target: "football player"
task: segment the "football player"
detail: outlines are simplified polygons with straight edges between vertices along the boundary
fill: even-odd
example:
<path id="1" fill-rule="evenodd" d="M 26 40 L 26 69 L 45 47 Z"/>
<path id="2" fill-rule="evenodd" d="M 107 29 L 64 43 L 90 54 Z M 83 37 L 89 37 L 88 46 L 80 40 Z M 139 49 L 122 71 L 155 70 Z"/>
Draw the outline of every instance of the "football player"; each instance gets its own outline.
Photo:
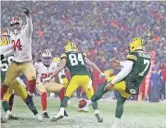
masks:
<path id="1" fill-rule="evenodd" d="M 139 93 L 139 87 L 142 82 L 144 78 L 147 74 L 150 68 L 151 63 L 150 59 L 150 55 L 143 50 L 143 40 L 140 38 L 134 38 L 129 44 L 129 52 L 127 56 L 125 61 L 121 62 L 117 60 L 113 60 L 111 64 L 114 67 L 122 66 L 123 68 L 117 75 L 112 77 L 108 78 L 107 82 L 99 88 L 99 89 L 87 104 L 86 106 L 90 104 L 92 103 L 90 102 L 95 102 L 101 98 L 106 92 L 110 91 L 115 90 L 119 91 L 119 96 L 117 102 L 115 118 L 112 128 L 119 128 L 120 120 L 121 117 L 123 113 L 123 107 L 125 102 L 131 95 L 135 95 Z"/>
<path id="2" fill-rule="evenodd" d="M 61 104 L 60 110 L 56 116 L 55 116 L 50 120 L 55 121 L 56 121 L 64 117 L 64 113 L 65 109 L 67 106 L 68 101 L 72 95 L 76 90 L 78 87 L 82 87 L 84 90 L 89 100 L 93 96 L 94 92 L 92 85 L 92 82 L 89 75 L 90 75 L 88 70 L 87 72 L 86 64 L 90 65 L 93 68 L 100 72 L 101 76 L 105 76 L 96 65 L 87 58 L 84 53 L 78 51 L 76 46 L 75 43 L 70 42 L 69 41 L 65 47 L 65 53 L 61 55 L 61 60 L 59 65 L 56 69 L 52 77 L 59 73 L 66 65 L 70 71 L 71 77 L 71 79 L 66 90 L 65 96 Z M 97 103 L 96 102 L 93 104 L 93 108 L 95 111 L 95 115 L 97 118 L 98 122 L 102 122 L 103 120 L 101 117 L 99 112 Z"/>
<path id="3" fill-rule="evenodd" d="M 54 62 L 52 62 L 52 56 L 51 52 L 47 49 L 42 53 L 41 58 L 42 62 L 38 63 L 35 64 L 35 66 L 37 74 L 37 90 L 39 93 L 41 97 L 41 101 L 43 112 L 43 117 L 45 118 L 49 118 L 47 111 L 47 92 L 50 93 L 59 93 L 59 97 L 61 101 L 63 100 L 65 92 L 65 87 L 61 84 L 56 83 L 55 80 L 55 79 L 49 82 L 46 81 L 50 80 L 50 78 L 53 73 L 57 67 L 56 63 Z M 65 116 L 67 116 L 66 112 L 65 111 Z"/>
<path id="4" fill-rule="evenodd" d="M 4 81 L 2 85 L 1 94 L 1 98 L 5 94 L 13 81 L 22 73 L 25 75 L 28 81 L 28 87 L 29 95 L 32 96 L 36 86 L 36 73 L 32 63 L 32 50 L 31 46 L 32 42 L 32 33 L 33 29 L 32 20 L 29 9 L 25 8 L 23 8 L 23 11 L 26 16 L 27 24 L 24 26 L 22 26 L 22 20 L 18 17 L 13 17 L 10 23 L 10 28 L 9 35 L 11 39 L 14 49 L 13 54 L 14 52 L 14 60 L 9 67 L 6 73 L 6 76 Z M 4 54 L 3 52 L 2 54 Z"/>
<path id="5" fill-rule="evenodd" d="M 12 112 L 11 112 L 13 104 L 14 97 L 13 90 L 15 94 L 16 92 L 16 95 L 20 96 L 25 103 L 26 103 L 29 108 L 37 118 L 40 121 L 42 121 L 42 118 L 38 113 L 35 106 L 34 105 L 32 98 L 28 94 L 26 91 L 25 86 L 22 80 L 18 77 L 11 83 L 11 84 L 4 96 L 0 98 L 3 99 L 2 104 L 4 110 L 6 114 L 6 119 L 17 119 L 12 116 Z M 6 58 L 1 59 L 0 64 L 1 62 L 1 84 L 4 80 L 6 75 L 6 72 L 9 66 L 12 62 L 14 57 L 12 55 Z M 0 45 L 3 52 L 3 54 L 4 54 L 8 55 L 3 48 L 8 45 L 10 45 L 10 38 L 8 34 L 7 35 L 8 31 L 6 30 L 4 31 L 2 31 L 1 43 Z"/>

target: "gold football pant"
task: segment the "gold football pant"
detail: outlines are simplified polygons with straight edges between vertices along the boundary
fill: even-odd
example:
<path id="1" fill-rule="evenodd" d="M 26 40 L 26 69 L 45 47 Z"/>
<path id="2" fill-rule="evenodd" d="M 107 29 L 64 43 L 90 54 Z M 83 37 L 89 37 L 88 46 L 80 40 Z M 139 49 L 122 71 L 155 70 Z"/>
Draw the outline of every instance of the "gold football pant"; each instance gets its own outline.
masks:
<path id="1" fill-rule="evenodd" d="M 26 90 L 23 84 L 21 83 L 17 80 L 17 79 L 12 82 L 12 83 L 9 87 L 3 98 L 3 101 L 9 101 L 10 97 L 11 96 L 13 92 L 17 95 L 20 96 L 24 101 L 26 99 L 28 95 Z"/>
<path id="2" fill-rule="evenodd" d="M 28 81 L 28 90 L 30 93 L 31 94 L 35 91 L 36 83 L 36 73 L 32 63 L 31 62 L 19 63 L 13 62 L 9 67 L 6 73 L 6 75 L 2 88 L 2 94 L 1 92 L 2 98 L 5 93 L 6 93 L 8 86 L 10 86 L 13 81 L 22 73 L 25 75 Z"/>
<path id="3" fill-rule="evenodd" d="M 67 87 L 66 91 L 65 96 L 70 97 L 71 97 L 73 93 L 78 89 L 76 88 L 82 87 L 84 90 L 88 98 L 88 99 L 92 99 L 91 98 L 94 94 L 94 90 L 92 84 L 92 82 L 89 76 L 87 75 L 77 75 L 73 76 Z"/>
<path id="4" fill-rule="evenodd" d="M 115 90 L 119 91 L 120 94 L 125 98 L 129 98 L 131 94 L 130 94 L 125 91 L 126 89 L 126 82 L 124 81 L 120 81 L 122 82 L 119 82 L 109 89 L 111 90 Z M 115 78 L 115 76 L 111 76 L 113 77 L 109 77 L 107 81 L 108 82 L 109 82 Z"/>
<path id="5" fill-rule="evenodd" d="M 21 63 L 17 63 L 13 62 L 9 67 L 6 73 L 6 76 L 3 84 L 9 86 L 10 86 L 13 81 L 22 73 L 25 75 L 28 80 L 28 81 L 36 79 L 36 73 L 32 63 L 30 62 Z"/>
<path id="6" fill-rule="evenodd" d="M 64 86 L 60 84 L 52 82 L 48 82 L 50 83 L 41 83 L 37 84 L 36 89 L 37 87 L 37 91 L 38 91 L 40 95 L 45 92 L 51 92 L 55 93 L 60 91 Z"/>
<path id="7" fill-rule="evenodd" d="M 66 89 L 69 82 L 67 78 L 62 78 L 62 80 L 61 84 L 64 85 L 64 86 Z"/>

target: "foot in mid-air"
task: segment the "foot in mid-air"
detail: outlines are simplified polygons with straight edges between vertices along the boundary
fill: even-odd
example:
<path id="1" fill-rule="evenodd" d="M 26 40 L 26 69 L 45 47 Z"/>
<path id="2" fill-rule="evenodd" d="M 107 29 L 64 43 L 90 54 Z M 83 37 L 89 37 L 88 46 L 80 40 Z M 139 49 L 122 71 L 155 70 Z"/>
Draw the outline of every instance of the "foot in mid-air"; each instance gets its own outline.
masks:
<path id="1" fill-rule="evenodd" d="M 64 113 L 65 109 L 64 108 L 60 108 L 60 109 L 57 115 L 53 117 L 52 117 L 51 121 L 55 122 L 63 118 L 64 117 Z"/>
<path id="2" fill-rule="evenodd" d="M 43 118 L 49 118 L 49 116 L 47 112 L 43 112 L 42 115 Z"/>
<path id="3" fill-rule="evenodd" d="M 95 110 L 95 115 L 97 119 L 98 122 L 103 122 L 103 118 L 102 118 L 98 109 Z"/>

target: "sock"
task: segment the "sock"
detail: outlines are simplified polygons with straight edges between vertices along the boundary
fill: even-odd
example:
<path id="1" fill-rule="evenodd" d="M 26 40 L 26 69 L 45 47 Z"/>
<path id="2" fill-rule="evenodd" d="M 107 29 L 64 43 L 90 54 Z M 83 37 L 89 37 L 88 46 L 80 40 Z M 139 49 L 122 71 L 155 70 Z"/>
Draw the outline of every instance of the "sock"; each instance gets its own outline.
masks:
<path id="1" fill-rule="evenodd" d="M 94 110 L 98 109 L 98 103 L 97 102 L 93 102 L 92 105 L 92 107 Z"/>
<path id="2" fill-rule="evenodd" d="M 65 92 L 65 87 L 64 87 L 60 90 L 59 95 L 59 97 L 61 101 L 62 102 L 64 98 Z"/>
<path id="3" fill-rule="evenodd" d="M 42 92 L 41 98 L 41 102 L 43 111 L 46 111 L 47 107 L 47 93 L 45 91 L 43 94 Z"/>
<path id="4" fill-rule="evenodd" d="M 3 108 L 5 112 L 11 109 L 10 108 L 10 107 L 7 101 L 3 101 L 2 104 Z"/>
<path id="5" fill-rule="evenodd" d="M 98 100 L 107 92 L 109 92 L 104 90 L 104 89 L 107 84 L 107 82 L 105 82 L 105 84 L 101 86 L 100 87 L 96 93 L 92 96 L 91 101 L 94 102 Z"/>
<path id="6" fill-rule="evenodd" d="M 61 106 L 59 106 L 65 108 L 67 105 L 69 98 L 70 97 L 64 96 L 64 98 L 62 102 L 61 101 Z"/>
<path id="7" fill-rule="evenodd" d="M 3 97 L 7 91 L 9 87 L 10 86 L 5 85 L 2 85 L 1 90 L 1 99 L 2 101 Z"/>
<path id="8" fill-rule="evenodd" d="M 14 94 L 12 94 L 9 100 L 10 111 L 12 111 L 12 109 L 14 101 Z"/>
<path id="9" fill-rule="evenodd" d="M 120 93 L 118 99 L 116 109 L 115 117 L 120 119 L 123 113 L 123 108 L 124 104 L 127 99 L 128 98 L 125 98 L 122 96 L 121 95 Z"/>
<path id="10" fill-rule="evenodd" d="M 28 83 L 28 90 L 30 95 L 32 96 L 33 92 L 34 93 L 36 86 L 36 79 L 32 80 L 29 80 Z"/>
<path id="11" fill-rule="evenodd" d="M 29 108 L 33 113 L 34 115 L 38 114 L 38 112 L 33 102 L 32 96 L 28 95 L 26 99 L 25 98 L 25 102 Z"/>

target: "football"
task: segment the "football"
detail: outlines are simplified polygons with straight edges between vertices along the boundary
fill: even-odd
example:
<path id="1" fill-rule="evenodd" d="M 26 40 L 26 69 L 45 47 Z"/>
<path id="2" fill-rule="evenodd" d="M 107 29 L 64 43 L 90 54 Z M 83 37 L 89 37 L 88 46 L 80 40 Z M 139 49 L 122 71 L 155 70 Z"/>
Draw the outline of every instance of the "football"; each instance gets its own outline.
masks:
<path id="1" fill-rule="evenodd" d="M 85 107 L 85 106 L 87 103 L 88 102 L 84 99 L 83 99 L 79 101 L 78 107 L 81 108 Z"/>

